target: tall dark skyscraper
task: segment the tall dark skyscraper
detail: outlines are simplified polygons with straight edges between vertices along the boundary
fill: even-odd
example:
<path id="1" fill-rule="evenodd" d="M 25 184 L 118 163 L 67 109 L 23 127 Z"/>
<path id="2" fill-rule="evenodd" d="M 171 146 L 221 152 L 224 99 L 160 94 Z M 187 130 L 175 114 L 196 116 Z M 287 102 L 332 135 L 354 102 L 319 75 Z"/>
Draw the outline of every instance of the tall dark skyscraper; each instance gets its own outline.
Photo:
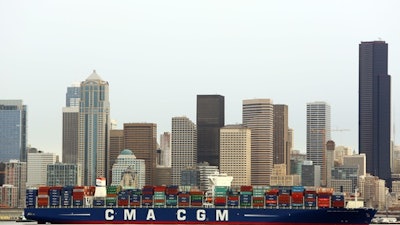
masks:
<path id="1" fill-rule="evenodd" d="M 219 166 L 220 148 L 220 128 L 224 126 L 224 96 L 218 95 L 197 95 L 197 162 L 208 162 L 212 166 Z"/>
<path id="2" fill-rule="evenodd" d="M 386 186 L 391 187 L 390 149 L 391 121 L 391 78 L 388 74 L 388 46 L 386 42 L 382 41 L 374 41 L 372 42 L 362 42 L 359 46 L 359 151 L 366 154 L 366 164 L 367 172 L 386 180 Z"/>
<path id="3" fill-rule="evenodd" d="M 62 161 L 65 163 L 70 163 L 75 164 L 77 163 L 78 147 L 78 135 L 79 113 L 80 90 L 80 86 L 76 84 L 71 85 L 73 86 L 67 87 L 66 100 L 66 107 L 63 107 L 63 119 L 62 142 Z"/>

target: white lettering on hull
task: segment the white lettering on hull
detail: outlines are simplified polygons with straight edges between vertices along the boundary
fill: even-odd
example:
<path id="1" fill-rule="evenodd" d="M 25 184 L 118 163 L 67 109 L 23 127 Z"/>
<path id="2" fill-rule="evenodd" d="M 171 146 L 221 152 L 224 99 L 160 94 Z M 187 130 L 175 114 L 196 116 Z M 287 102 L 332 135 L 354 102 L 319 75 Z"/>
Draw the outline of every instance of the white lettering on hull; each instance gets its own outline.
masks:
<path id="1" fill-rule="evenodd" d="M 114 220 L 114 210 L 112 209 L 106 209 L 105 212 L 105 220 L 109 221 Z"/>
<path id="2" fill-rule="evenodd" d="M 197 221 L 205 221 L 206 219 L 206 211 L 202 209 L 198 210 L 196 212 L 196 217 Z"/>
<path id="3" fill-rule="evenodd" d="M 123 214 L 123 220 L 126 221 L 136 221 L 137 219 L 137 214 L 136 209 L 124 209 Z M 229 221 L 229 214 L 228 210 L 224 210 L 216 209 L 215 212 L 215 220 L 218 221 Z M 198 209 L 197 211 L 196 209 L 196 220 L 200 222 L 202 221 L 206 221 L 207 217 L 206 210 L 202 209 Z M 178 209 L 176 212 L 176 217 L 177 221 L 186 221 L 187 219 L 186 213 L 187 213 L 185 209 Z M 115 219 L 115 213 L 114 209 L 107 209 L 103 212 L 105 212 L 105 220 L 107 221 L 111 221 Z M 146 221 L 156 221 L 156 216 L 154 210 L 155 209 L 148 209 L 146 216 Z"/>
<path id="4" fill-rule="evenodd" d="M 228 210 L 216 210 L 216 221 L 228 221 Z"/>
<path id="5" fill-rule="evenodd" d="M 133 221 L 131 220 L 136 220 L 136 211 L 135 209 L 129 210 L 130 209 L 125 209 L 124 212 L 124 220 L 128 220 Z"/>
<path id="6" fill-rule="evenodd" d="M 147 221 L 151 220 L 155 221 L 156 219 L 154 212 L 154 210 L 153 209 L 149 209 L 147 215 L 146 219 Z"/>
<path id="7" fill-rule="evenodd" d="M 186 210 L 182 209 L 178 209 L 177 212 L 177 220 L 180 221 L 185 221 L 186 219 Z"/>

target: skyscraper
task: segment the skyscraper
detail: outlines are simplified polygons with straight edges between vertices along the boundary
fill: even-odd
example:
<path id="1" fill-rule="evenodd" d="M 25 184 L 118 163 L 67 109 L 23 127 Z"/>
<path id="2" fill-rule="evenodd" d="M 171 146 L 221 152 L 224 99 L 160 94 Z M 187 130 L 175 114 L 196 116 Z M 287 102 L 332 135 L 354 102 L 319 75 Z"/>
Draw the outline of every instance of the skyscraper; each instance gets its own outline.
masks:
<path id="1" fill-rule="evenodd" d="M 164 133 L 160 135 L 160 142 L 161 156 L 161 160 L 160 165 L 168 167 L 171 167 L 171 133 L 167 132 L 164 132 Z M 197 149 L 197 146 L 196 147 Z"/>
<path id="2" fill-rule="evenodd" d="M 325 102 L 312 102 L 307 104 L 307 153 L 307 159 L 312 161 L 314 165 L 321 167 L 321 179 L 322 185 L 326 185 L 326 142 L 331 139 L 331 127 L 331 121 L 330 106 Z"/>
<path id="3" fill-rule="evenodd" d="M 251 185 L 251 130 L 248 128 L 241 125 L 228 125 L 221 128 L 220 149 L 220 172 L 228 175 L 233 177 L 232 186 Z"/>
<path id="4" fill-rule="evenodd" d="M 67 87 L 66 100 L 66 104 L 62 111 L 63 113 L 62 149 L 62 161 L 65 163 L 70 163 L 75 164 L 77 163 L 78 147 L 78 135 L 79 113 L 80 89 L 79 84 L 73 84 L 69 87 Z"/>
<path id="5" fill-rule="evenodd" d="M 197 162 L 207 162 L 213 166 L 219 166 L 220 128 L 224 126 L 225 121 L 224 116 L 224 96 L 218 95 L 197 95 L 197 158 Z"/>
<path id="6" fill-rule="evenodd" d="M 251 185 L 269 185 L 271 172 L 273 167 L 273 104 L 271 99 L 251 99 L 249 100 L 243 100 L 243 125 L 251 129 Z"/>
<path id="7" fill-rule="evenodd" d="M 145 159 L 145 171 L 146 185 L 155 185 L 156 156 L 157 144 L 157 125 L 153 123 L 124 123 L 123 127 L 124 131 L 124 145 L 126 149 L 130 149 L 136 157 L 138 159 Z"/>
<path id="8" fill-rule="evenodd" d="M 386 186 L 391 187 L 390 156 L 391 115 L 391 78 L 388 74 L 388 44 L 383 41 L 375 41 L 371 42 L 362 42 L 359 45 L 359 151 L 366 154 L 366 160 L 367 172 L 386 181 Z"/>
<path id="9" fill-rule="evenodd" d="M 275 104 L 277 105 L 273 105 L 273 115 L 274 113 L 273 124 L 274 122 L 273 129 L 273 164 L 286 164 L 286 170 L 289 175 L 290 171 L 290 155 L 289 138 L 288 115 L 288 105 Z"/>
<path id="10" fill-rule="evenodd" d="M 22 100 L 0 100 L 0 162 L 7 162 L 13 159 L 19 160 L 22 162 L 26 162 L 26 157 L 27 125 L 27 107 L 23 104 Z"/>
<path id="11" fill-rule="evenodd" d="M 326 142 L 326 165 L 327 183 L 327 187 L 331 187 L 332 183 L 331 184 L 332 178 L 332 171 L 334 168 L 335 167 L 334 162 L 334 158 L 335 142 L 331 140 L 330 140 Z"/>
<path id="12" fill-rule="evenodd" d="M 80 95 L 80 85 L 79 83 L 75 83 L 68 87 L 67 86 L 66 101 L 66 107 L 79 107 Z"/>
<path id="13" fill-rule="evenodd" d="M 78 162 L 81 166 L 83 185 L 95 185 L 96 177 L 106 177 L 109 164 L 108 160 L 109 142 L 110 118 L 109 87 L 108 82 L 103 80 L 94 70 L 93 72 L 85 81 L 81 82 L 81 93 L 79 109 L 78 142 Z"/>
<path id="14" fill-rule="evenodd" d="M 110 132 L 110 140 L 109 161 L 110 163 L 109 170 L 108 174 L 109 173 L 108 177 L 110 180 L 106 183 L 110 184 L 113 179 L 112 176 L 112 170 L 113 166 L 117 161 L 117 159 L 120 154 L 123 149 L 124 151 L 124 131 L 120 129 L 111 129 Z"/>
<path id="15" fill-rule="evenodd" d="M 191 120 L 186 117 L 172 117 L 172 139 L 171 143 L 172 151 L 171 150 L 172 158 L 171 156 L 172 162 L 171 164 L 172 168 L 172 183 L 176 185 L 181 185 L 181 171 L 189 167 L 195 167 L 197 162 L 197 133 L 196 126 Z"/>

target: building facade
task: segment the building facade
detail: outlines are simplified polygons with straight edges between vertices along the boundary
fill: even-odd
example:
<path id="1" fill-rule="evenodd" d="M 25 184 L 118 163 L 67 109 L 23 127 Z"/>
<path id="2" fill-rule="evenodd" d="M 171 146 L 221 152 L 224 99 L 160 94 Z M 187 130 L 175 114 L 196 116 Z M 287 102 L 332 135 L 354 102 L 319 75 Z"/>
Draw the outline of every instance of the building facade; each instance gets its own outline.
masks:
<path id="1" fill-rule="evenodd" d="M 388 44 L 383 41 L 373 41 L 371 42 L 361 42 L 359 45 L 359 147 L 360 153 L 365 153 L 367 162 L 367 172 L 373 175 L 385 180 L 388 187 L 391 187 L 391 174 L 390 161 L 391 129 L 391 78 L 388 74 Z"/>
<path id="2" fill-rule="evenodd" d="M 17 188 L 17 207 L 23 208 L 25 205 L 26 188 L 27 176 L 27 163 L 25 162 L 21 162 L 18 160 L 10 160 L 9 162 L 5 163 L 5 184 L 12 185 Z"/>
<path id="3" fill-rule="evenodd" d="M 331 171 L 332 177 L 332 183 L 335 184 L 336 182 L 336 185 L 331 186 L 336 189 L 334 190 L 340 192 L 345 192 L 350 194 L 355 192 L 355 188 L 358 188 L 359 180 L 358 172 L 359 168 L 356 166 L 338 166 L 340 167 L 336 167 Z M 338 180 L 342 180 L 351 181 L 351 183 L 347 183 L 347 185 L 341 187 L 337 186 Z M 343 188 L 342 190 L 340 189 Z"/>
<path id="4" fill-rule="evenodd" d="M 196 167 L 199 172 L 199 176 L 200 190 L 209 191 L 211 191 L 211 185 L 210 181 L 209 176 L 216 173 L 219 173 L 219 169 L 217 166 L 213 166 L 206 162 L 202 162 L 204 163 L 198 163 Z"/>
<path id="5" fill-rule="evenodd" d="M 271 99 L 250 99 L 248 100 L 243 100 L 243 108 L 242 121 L 244 126 L 251 129 L 251 185 L 269 185 L 270 177 L 273 166 L 273 104 Z"/>
<path id="6" fill-rule="evenodd" d="M 16 187 L 13 185 L 7 184 L 3 184 L 5 185 L 0 186 L 0 204 L 3 207 L 15 208 L 18 207 L 19 202 L 18 195 L 18 187 Z"/>
<path id="7" fill-rule="evenodd" d="M 366 176 L 366 155 L 364 154 L 359 154 L 355 155 L 343 156 L 343 165 L 346 166 L 351 166 L 358 167 L 358 176 Z"/>
<path id="8" fill-rule="evenodd" d="M 75 83 L 68 87 L 67 86 L 66 101 L 66 107 L 79 107 L 80 97 L 80 88 L 81 88 L 79 83 Z"/>
<path id="9" fill-rule="evenodd" d="M 63 117 L 62 150 L 62 161 L 65 163 L 71 163 L 75 164 L 78 163 L 77 157 L 78 153 L 78 136 L 79 114 L 79 107 L 64 107 L 62 111 L 63 111 Z"/>
<path id="10" fill-rule="evenodd" d="M 47 167 L 47 186 L 80 186 L 81 184 L 81 168 L 79 164 L 59 163 L 55 163 L 53 164 L 48 164 Z"/>
<path id="11" fill-rule="evenodd" d="M 125 188 L 141 189 L 146 183 L 146 171 L 145 160 L 141 159 L 137 159 L 135 155 L 132 151 L 128 149 L 124 149 L 117 158 L 117 162 L 112 166 L 113 179 L 110 185 L 120 185 L 121 181 L 123 177 L 124 173 L 131 173 L 133 183 L 131 183 L 127 188 L 125 185 Z"/>
<path id="12" fill-rule="evenodd" d="M 302 166 L 301 183 L 303 186 L 318 187 L 320 186 L 321 174 L 321 167 L 318 165 L 313 165 L 311 161 L 305 161 Z"/>
<path id="13" fill-rule="evenodd" d="M 186 168 L 190 167 L 194 167 L 197 163 L 197 131 L 196 126 L 191 120 L 186 117 L 172 117 L 172 127 L 171 144 L 172 152 L 171 150 L 172 160 L 171 164 L 172 170 L 172 184 L 177 185 L 181 185 L 181 171 Z"/>
<path id="14" fill-rule="evenodd" d="M 307 152 L 307 160 L 312 160 L 313 164 L 321 167 L 321 185 L 326 185 L 327 176 L 326 169 L 326 142 L 331 139 L 331 121 L 330 106 L 325 102 L 312 102 L 307 104 L 307 140 L 306 144 Z"/>
<path id="15" fill-rule="evenodd" d="M 117 162 L 117 159 L 121 152 L 121 151 L 125 149 L 124 144 L 124 131 L 119 129 L 111 129 L 110 132 L 110 142 L 109 161 L 110 163 L 109 176 L 108 176 L 111 182 L 112 178 L 112 169 L 113 165 Z"/>
<path id="16" fill-rule="evenodd" d="M 327 183 L 327 187 L 331 187 L 332 174 L 332 170 L 333 170 L 335 166 L 334 155 L 335 146 L 335 142 L 331 140 L 328 140 L 326 144 L 326 154 L 327 152 L 326 159 L 326 165 Z"/>
<path id="17" fill-rule="evenodd" d="M 107 177 L 109 153 L 110 108 L 109 95 L 109 86 L 108 82 L 103 80 L 94 70 L 93 72 L 85 81 L 81 82 L 81 90 L 79 110 L 78 141 L 78 152 L 77 156 L 78 162 L 82 167 L 82 173 L 83 185 L 95 185 L 96 179 L 98 177 Z"/>
<path id="18" fill-rule="evenodd" d="M 19 160 L 22 162 L 26 162 L 27 132 L 27 106 L 23 104 L 23 100 L 0 100 L 0 162 L 7 162 L 10 160 Z"/>
<path id="19" fill-rule="evenodd" d="M 219 149 L 220 145 L 219 141 L 220 135 L 220 128 L 225 125 L 224 100 L 224 96 L 218 95 L 197 95 L 197 138 L 197 162 L 207 162 L 213 166 L 219 166 Z"/>
<path id="20" fill-rule="evenodd" d="M 169 132 L 164 132 L 164 133 L 160 135 L 160 146 L 161 154 L 160 165 L 163 166 L 167 167 L 171 167 L 171 133 Z"/>
<path id="21" fill-rule="evenodd" d="M 47 167 L 49 164 L 53 164 L 57 162 L 58 158 L 56 154 L 52 153 L 44 153 L 40 151 L 36 152 L 28 153 L 27 170 L 27 187 L 37 187 L 42 185 L 43 186 L 47 185 Z"/>
<path id="22" fill-rule="evenodd" d="M 275 104 L 273 107 L 273 112 L 274 116 L 273 121 L 273 164 L 285 164 L 287 169 L 286 170 L 288 173 L 290 170 L 290 152 L 291 148 L 290 147 L 289 137 L 288 114 L 288 105 Z"/>
<path id="23" fill-rule="evenodd" d="M 220 133 L 220 172 L 228 175 L 233 177 L 232 186 L 251 185 L 251 130 L 241 125 L 228 125 L 221 128 Z"/>
<path id="24" fill-rule="evenodd" d="M 157 125 L 153 123 L 124 123 L 124 145 L 126 149 L 130 149 L 135 155 L 137 159 L 141 159 L 145 160 L 146 185 L 154 185 L 156 165 L 157 136 Z"/>
<path id="25" fill-rule="evenodd" d="M 78 136 L 79 114 L 80 90 L 80 83 L 74 84 L 67 88 L 66 99 L 66 105 L 62 108 L 63 115 L 63 119 L 62 148 L 62 161 L 65 163 L 70 163 L 77 164 L 78 146 Z"/>

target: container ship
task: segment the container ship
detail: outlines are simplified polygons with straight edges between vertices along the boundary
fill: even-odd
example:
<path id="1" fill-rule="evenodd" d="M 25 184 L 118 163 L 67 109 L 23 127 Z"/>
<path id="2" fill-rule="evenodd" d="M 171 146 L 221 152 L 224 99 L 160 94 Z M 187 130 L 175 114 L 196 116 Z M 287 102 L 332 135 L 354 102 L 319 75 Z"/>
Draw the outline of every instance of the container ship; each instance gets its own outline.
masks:
<path id="1" fill-rule="evenodd" d="M 101 185 L 91 186 L 69 186 L 41 187 L 27 190 L 26 200 L 25 217 L 36 221 L 40 224 L 48 223 L 57 224 L 204 224 L 259 224 L 278 225 L 341 224 L 362 225 L 369 224 L 376 213 L 376 209 L 364 208 L 346 208 L 344 195 L 327 188 L 306 188 L 302 186 L 285 187 L 243 186 L 238 187 L 218 186 L 213 187 L 211 193 L 198 190 L 183 191 L 177 186 L 145 186 L 140 189 L 123 189 L 119 186 L 107 186 Z"/>

